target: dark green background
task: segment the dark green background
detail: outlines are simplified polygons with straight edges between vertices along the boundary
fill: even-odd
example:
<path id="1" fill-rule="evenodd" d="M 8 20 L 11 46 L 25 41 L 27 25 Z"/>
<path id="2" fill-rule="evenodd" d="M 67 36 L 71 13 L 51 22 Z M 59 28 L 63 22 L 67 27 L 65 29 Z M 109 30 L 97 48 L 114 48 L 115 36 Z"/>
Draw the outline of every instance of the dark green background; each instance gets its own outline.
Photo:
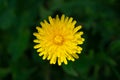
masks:
<path id="1" fill-rule="evenodd" d="M 120 0 L 0 0 L 0 80 L 120 80 Z M 51 65 L 50 66 L 49 61 L 43 61 L 41 57 L 38 56 L 38 54 L 35 49 L 33 49 L 34 44 L 33 41 L 35 38 L 32 33 L 37 31 L 34 27 L 39 26 L 39 22 L 44 20 L 45 19 L 49 16 L 55 17 L 56 14 L 70 16 L 77 20 L 77 25 L 81 24 L 83 27 L 84 35 L 82 36 L 86 39 L 85 40 L 84 44 L 82 45 L 83 49 L 82 53 L 80 54 L 80 58 L 74 62 L 69 62 L 68 66 L 64 65 L 60 66 L 56 65 Z"/>

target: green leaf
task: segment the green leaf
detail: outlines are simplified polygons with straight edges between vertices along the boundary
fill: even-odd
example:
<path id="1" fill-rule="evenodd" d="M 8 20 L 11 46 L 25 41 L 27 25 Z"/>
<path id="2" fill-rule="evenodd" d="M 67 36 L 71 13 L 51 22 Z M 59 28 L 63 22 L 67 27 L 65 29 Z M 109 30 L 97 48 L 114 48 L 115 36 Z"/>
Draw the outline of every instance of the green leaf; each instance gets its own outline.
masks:
<path id="1" fill-rule="evenodd" d="M 76 60 L 75 64 L 74 62 L 74 67 L 76 71 L 80 73 L 80 74 L 84 76 L 88 75 L 89 70 L 90 70 L 92 65 L 92 61 L 84 57 L 85 58 L 81 57 L 80 59 Z"/>
<path id="2" fill-rule="evenodd" d="M 120 52 L 120 40 L 116 40 L 112 42 L 109 47 L 110 49 L 110 53 L 111 51 L 114 55 Z"/>
<path id="3" fill-rule="evenodd" d="M 104 52 L 100 52 L 100 53 L 96 55 L 96 57 L 95 61 L 101 65 L 106 64 L 112 66 L 116 66 L 117 65 L 116 61 L 109 56 Z"/>
<path id="4" fill-rule="evenodd" d="M 109 66 L 105 66 L 105 69 L 104 74 L 106 77 L 110 76 L 111 71 Z"/>
<path id="5" fill-rule="evenodd" d="M 11 41 L 10 45 L 8 47 L 8 51 L 11 55 L 12 56 L 12 60 L 15 61 L 21 57 L 24 53 L 24 52 L 28 46 L 29 39 L 30 35 L 29 31 L 26 29 L 21 29 L 18 35 L 18 38 L 14 36 L 13 41 Z"/>
<path id="6" fill-rule="evenodd" d="M 47 17 L 52 15 L 52 11 L 46 9 L 42 6 L 39 7 L 41 8 L 39 8 L 41 20 L 49 18 Z"/>
<path id="7" fill-rule="evenodd" d="M 0 68 L 0 78 L 2 78 L 6 76 L 6 75 L 10 73 L 10 69 L 8 68 Z"/>
<path id="8" fill-rule="evenodd" d="M 36 17 L 35 16 L 35 11 L 37 10 L 33 10 L 34 12 L 34 13 L 30 11 L 24 11 L 19 18 L 19 22 L 17 23 L 18 27 L 27 28 L 27 27 L 31 27 L 32 24 L 33 26 L 33 22 Z"/>
<path id="9" fill-rule="evenodd" d="M 78 74 L 74 68 L 73 69 L 73 65 L 70 61 L 69 64 L 65 65 L 62 66 L 65 72 L 73 76 L 78 76 Z"/>
<path id="10" fill-rule="evenodd" d="M 29 80 L 30 75 L 37 69 L 35 67 L 31 67 L 31 64 L 26 57 L 26 59 L 22 58 L 24 59 L 21 58 L 20 60 L 17 60 L 17 62 L 11 62 L 10 69 L 11 67 L 11 71 L 13 78 L 13 80 Z"/>
<path id="11" fill-rule="evenodd" d="M 2 12 L 2 14 L 0 16 L 0 29 L 4 29 L 2 30 L 7 29 L 11 27 L 12 27 L 13 24 L 15 20 L 16 16 L 14 10 L 15 9 L 10 9 L 12 8 L 5 10 L 7 11 Z"/>

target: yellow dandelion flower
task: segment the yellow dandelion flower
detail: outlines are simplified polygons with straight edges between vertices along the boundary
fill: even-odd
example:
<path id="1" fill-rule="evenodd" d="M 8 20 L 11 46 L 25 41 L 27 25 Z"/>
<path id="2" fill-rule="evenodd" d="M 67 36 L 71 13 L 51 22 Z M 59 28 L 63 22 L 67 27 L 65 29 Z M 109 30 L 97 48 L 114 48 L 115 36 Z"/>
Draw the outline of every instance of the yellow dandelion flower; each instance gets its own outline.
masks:
<path id="1" fill-rule="evenodd" d="M 75 61 L 75 57 L 77 59 L 79 58 L 78 54 L 80 54 L 82 50 L 83 49 L 79 46 L 82 44 L 83 44 L 84 38 L 83 38 L 80 36 L 84 33 L 82 31 L 78 31 L 81 29 L 81 26 L 79 26 L 75 27 L 76 22 L 72 17 L 68 18 L 70 17 L 65 17 L 65 15 L 62 15 L 60 19 L 58 15 L 57 14 L 56 18 L 51 18 L 53 17 L 49 16 L 49 21 L 48 23 L 45 19 L 44 22 L 40 22 L 41 27 L 37 26 L 36 29 L 39 31 L 32 34 L 37 38 L 33 41 L 38 44 L 33 47 L 36 49 L 39 54 L 39 56 L 43 56 L 43 60 L 47 59 L 48 60 L 50 61 L 50 64 L 55 64 L 57 61 L 59 66 L 60 65 L 64 62 L 66 64 L 68 64 L 68 61 L 67 60 Z"/>

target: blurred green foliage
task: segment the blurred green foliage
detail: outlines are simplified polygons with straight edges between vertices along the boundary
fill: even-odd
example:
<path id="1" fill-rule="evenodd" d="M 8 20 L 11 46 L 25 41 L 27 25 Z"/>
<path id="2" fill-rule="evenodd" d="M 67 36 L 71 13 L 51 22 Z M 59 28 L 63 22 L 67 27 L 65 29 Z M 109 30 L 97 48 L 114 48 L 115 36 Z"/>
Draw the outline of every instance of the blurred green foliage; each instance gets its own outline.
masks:
<path id="1" fill-rule="evenodd" d="M 120 80 L 120 8 L 120 1 L 118 0 L 0 0 L 0 55 L 0 80 Z M 69 62 L 69 64 L 60 66 L 60 67 L 56 65 L 50 65 L 48 61 L 44 61 L 39 57 L 37 52 L 33 48 L 34 43 L 32 42 L 35 37 L 33 37 L 32 33 L 36 31 L 35 26 L 39 26 L 39 22 L 46 18 L 50 15 L 54 17 L 57 14 L 61 15 L 64 14 L 68 16 L 72 16 L 78 22 L 77 25 L 82 24 L 84 33 L 83 37 L 85 38 L 85 43 L 82 45 L 83 49 L 79 59 L 74 62 Z"/>

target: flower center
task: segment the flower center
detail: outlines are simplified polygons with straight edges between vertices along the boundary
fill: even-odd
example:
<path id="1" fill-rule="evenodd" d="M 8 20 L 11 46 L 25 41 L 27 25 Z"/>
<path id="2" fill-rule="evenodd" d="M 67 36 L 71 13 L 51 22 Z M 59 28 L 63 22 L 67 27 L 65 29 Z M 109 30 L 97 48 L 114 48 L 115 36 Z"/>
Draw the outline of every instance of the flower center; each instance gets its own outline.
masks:
<path id="1" fill-rule="evenodd" d="M 63 43 L 63 37 L 60 35 L 58 35 L 54 37 L 54 43 L 59 45 Z"/>

